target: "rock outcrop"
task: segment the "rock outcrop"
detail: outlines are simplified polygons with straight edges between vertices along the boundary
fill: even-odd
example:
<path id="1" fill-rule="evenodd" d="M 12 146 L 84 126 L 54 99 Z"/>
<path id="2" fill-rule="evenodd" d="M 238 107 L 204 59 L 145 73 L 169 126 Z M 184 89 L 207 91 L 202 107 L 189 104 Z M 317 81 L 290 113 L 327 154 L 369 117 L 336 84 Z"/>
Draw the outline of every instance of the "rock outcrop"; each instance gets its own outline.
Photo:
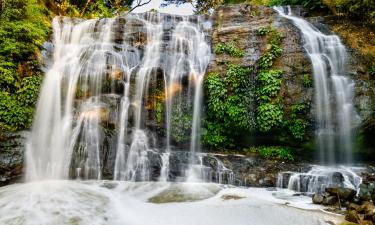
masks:
<path id="1" fill-rule="evenodd" d="M 22 175 L 23 167 L 25 137 L 25 133 L 17 133 L 5 132 L 0 134 L 0 186 L 8 184 L 16 180 L 20 179 Z"/>

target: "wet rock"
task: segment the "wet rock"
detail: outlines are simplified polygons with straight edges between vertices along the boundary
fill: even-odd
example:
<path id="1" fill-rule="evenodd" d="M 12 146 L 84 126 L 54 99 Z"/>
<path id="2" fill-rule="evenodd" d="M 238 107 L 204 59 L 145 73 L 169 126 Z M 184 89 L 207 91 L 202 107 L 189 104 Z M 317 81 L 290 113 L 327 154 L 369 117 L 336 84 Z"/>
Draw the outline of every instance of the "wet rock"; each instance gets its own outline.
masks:
<path id="1" fill-rule="evenodd" d="M 334 172 L 332 175 L 332 183 L 335 184 L 342 184 L 340 183 L 344 182 L 344 177 L 342 173 L 338 172 Z"/>
<path id="2" fill-rule="evenodd" d="M 16 133 L 10 132 L 4 132 L 0 134 L 0 186 L 8 184 L 17 180 L 21 178 L 23 169 L 24 151 L 25 145 L 25 141 L 27 133 L 25 132 L 20 132 Z"/>
<path id="3" fill-rule="evenodd" d="M 322 204 L 325 205 L 332 205 L 336 204 L 338 200 L 336 196 L 325 196 L 323 199 L 323 200 Z"/>
<path id="4" fill-rule="evenodd" d="M 359 186 L 359 192 L 358 196 L 361 201 L 370 201 L 372 198 L 371 194 L 372 194 L 370 190 L 369 185 L 367 185 L 363 183 Z"/>
<path id="5" fill-rule="evenodd" d="M 346 220 L 350 222 L 357 223 L 361 220 L 360 219 L 356 211 L 354 210 L 349 210 L 347 213 L 347 215 L 345 217 Z"/>
<path id="6" fill-rule="evenodd" d="M 323 195 L 319 194 L 314 194 L 312 198 L 313 203 L 316 204 L 322 204 L 324 199 Z"/>
<path id="7" fill-rule="evenodd" d="M 325 191 L 330 194 L 334 196 L 337 196 L 341 199 L 339 200 L 352 200 L 355 196 L 357 191 L 349 188 L 337 187 L 333 187 L 335 188 L 326 188 Z"/>
<path id="8" fill-rule="evenodd" d="M 347 208 L 349 210 L 353 210 L 358 211 L 358 210 L 360 207 L 360 205 L 354 203 L 350 203 Z"/>

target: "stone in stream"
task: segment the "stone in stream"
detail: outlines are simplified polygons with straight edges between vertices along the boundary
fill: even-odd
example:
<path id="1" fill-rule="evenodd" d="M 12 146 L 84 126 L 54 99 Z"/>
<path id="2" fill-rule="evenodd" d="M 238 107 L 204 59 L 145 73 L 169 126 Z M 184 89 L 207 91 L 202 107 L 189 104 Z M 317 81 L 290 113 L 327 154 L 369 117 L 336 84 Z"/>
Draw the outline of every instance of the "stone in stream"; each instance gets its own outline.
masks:
<path id="1" fill-rule="evenodd" d="M 325 191 L 331 195 L 336 196 L 337 196 L 341 199 L 339 200 L 351 200 L 355 197 L 356 193 L 356 190 L 350 188 L 336 187 L 332 187 L 330 188 L 326 188 Z"/>
<path id="2" fill-rule="evenodd" d="M 324 199 L 323 195 L 319 194 L 314 194 L 312 198 L 313 203 L 316 204 L 322 204 Z"/>
<path id="3" fill-rule="evenodd" d="M 322 203 L 324 205 L 332 205 L 336 204 L 338 200 L 336 196 L 325 196 Z"/>

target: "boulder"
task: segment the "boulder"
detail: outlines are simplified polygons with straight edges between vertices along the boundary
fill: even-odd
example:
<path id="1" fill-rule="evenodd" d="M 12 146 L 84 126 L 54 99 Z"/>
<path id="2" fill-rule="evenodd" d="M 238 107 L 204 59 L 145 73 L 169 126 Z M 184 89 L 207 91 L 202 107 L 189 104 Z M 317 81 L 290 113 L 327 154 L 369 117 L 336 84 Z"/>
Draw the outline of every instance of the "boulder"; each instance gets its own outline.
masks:
<path id="1" fill-rule="evenodd" d="M 324 199 L 323 195 L 319 194 L 314 194 L 312 198 L 313 203 L 316 204 L 322 204 Z"/>
<path id="2" fill-rule="evenodd" d="M 358 211 L 360 207 L 360 205 L 354 203 L 350 203 L 347 208 L 349 210 L 353 210 Z"/>
<path id="3" fill-rule="evenodd" d="M 352 200 L 355 196 L 356 194 L 356 190 L 350 188 L 336 187 L 332 187 L 330 188 L 326 188 L 325 191 L 331 195 L 336 196 L 337 196 L 342 200 Z"/>
<path id="4" fill-rule="evenodd" d="M 322 204 L 325 205 L 332 205 L 336 204 L 338 200 L 336 196 L 327 196 L 323 198 L 323 200 Z"/>

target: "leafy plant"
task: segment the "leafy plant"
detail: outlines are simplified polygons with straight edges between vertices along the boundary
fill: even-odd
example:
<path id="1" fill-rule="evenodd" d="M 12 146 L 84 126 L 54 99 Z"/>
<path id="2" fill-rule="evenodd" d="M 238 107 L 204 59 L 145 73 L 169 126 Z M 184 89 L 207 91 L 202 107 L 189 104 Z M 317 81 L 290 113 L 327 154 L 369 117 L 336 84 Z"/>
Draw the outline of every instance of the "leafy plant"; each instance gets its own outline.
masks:
<path id="1" fill-rule="evenodd" d="M 227 43 L 221 43 L 217 44 L 214 48 L 214 52 L 217 54 L 227 54 L 231 56 L 239 58 L 244 56 L 245 54 L 246 53 L 242 50 L 236 47 L 236 46 L 235 42 L 231 42 Z"/>
<path id="2" fill-rule="evenodd" d="M 281 70 L 269 70 L 265 71 L 262 71 L 258 74 L 256 79 L 257 79 L 259 86 L 257 93 L 258 99 L 262 102 L 267 102 L 271 101 L 272 98 L 276 97 L 280 90 L 282 81 L 281 77 L 283 73 Z"/>
<path id="3" fill-rule="evenodd" d="M 212 73 L 208 74 L 205 83 L 205 87 L 207 91 L 207 110 L 205 122 L 205 131 L 203 135 L 203 139 L 206 144 L 210 146 L 220 148 L 233 147 L 235 138 L 244 131 L 248 131 L 253 127 L 253 123 L 251 115 L 250 102 L 252 98 L 251 94 L 250 69 L 233 64 L 227 64 L 227 68 L 225 76 L 221 77 L 219 73 Z"/>
<path id="4" fill-rule="evenodd" d="M 301 103 L 302 104 L 296 104 L 291 107 L 291 118 L 286 123 L 286 125 L 289 131 L 294 138 L 299 140 L 303 140 L 305 136 L 306 130 L 308 123 L 303 119 L 302 118 L 306 113 L 306 108 L 305 104 Z"/>
<path id="5" fill-rule="evenodd" d="M 272 27 L 261 27 L 256 30 L 256 34 L 259 36 L 264 36 L 271 32 L 272 31 Z"/>
<path id="6" fill-rule="evenodd" d="M 283 71 L 275 69 L 271 69 L 276 58 L 280 57 L 282 53 L 281 44 L 282 39 L 280 34 L 276 30 L 270 27 L 266 30 L 262 30 L 260 34 L 267 34 L 267 41 L 268 47 L 265 52 L 261 57 L 259 61 L 259 65 L 261 69 L 256 78 L 258 86 L 257 91 L 257 96 L 259 104 L 257 111 L 257 117 L 256 117 L 258 129 L 263 132 L 267 132 L 274 128 L 282 126 L 283 113 L 281 99 L 277 97 L 280 91 L 282 82 L 282 77 Z"/>
<path id="7" fill-rule="evenodd" d="M 283 113 L 282 108 L 280 104 L 268 103 L 261 103 L 258 108 L 257 121 L 258 127 L 260 131 L 265 132 L 269 131 L 274 127 L 281 125 L 283 117 Z"/>

